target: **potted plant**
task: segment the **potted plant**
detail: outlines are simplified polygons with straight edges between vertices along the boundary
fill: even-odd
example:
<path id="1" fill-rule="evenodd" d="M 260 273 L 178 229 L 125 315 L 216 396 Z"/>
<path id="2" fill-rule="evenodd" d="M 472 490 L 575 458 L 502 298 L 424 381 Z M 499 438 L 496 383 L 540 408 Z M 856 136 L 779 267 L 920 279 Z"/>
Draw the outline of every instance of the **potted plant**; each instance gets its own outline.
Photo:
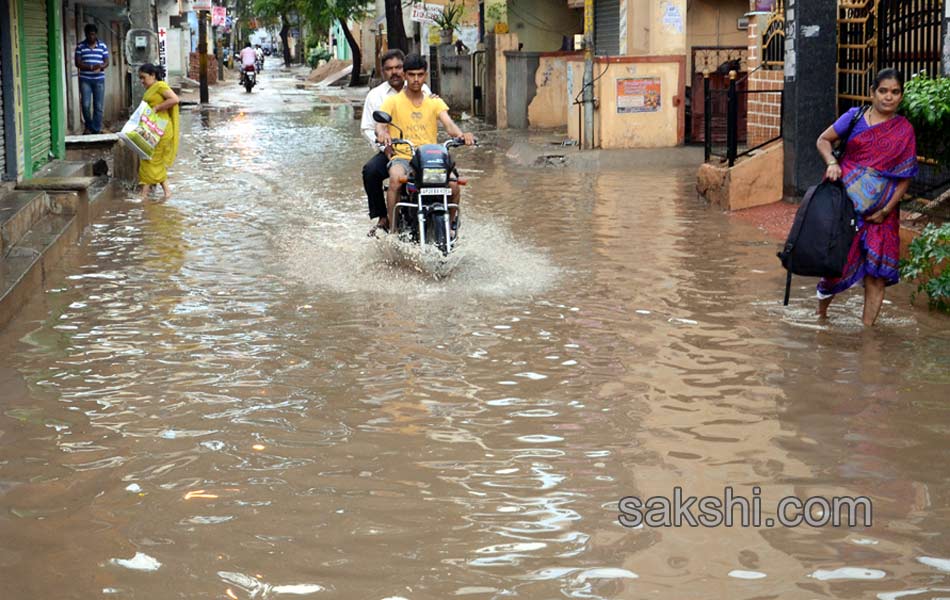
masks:
<path id="1" fill-rule="evenodd" d="M 498 1 L 488 7 L 486 11 L 486 25 L 497 34 L 501 34 L 508 33 L 507 16 L 507 8 L 505 3 Z"/>
<path id="2" fill-rule="evenodd" d="M 440 44 L 451 44 L 454 30 L 457 29 L 464 14 L 464 5 L 460 4 L 456 4 L 453 0 L 444 6 L 443 11 L 433 17 L 433 21 L 441 29 L 440 38 Z"/>

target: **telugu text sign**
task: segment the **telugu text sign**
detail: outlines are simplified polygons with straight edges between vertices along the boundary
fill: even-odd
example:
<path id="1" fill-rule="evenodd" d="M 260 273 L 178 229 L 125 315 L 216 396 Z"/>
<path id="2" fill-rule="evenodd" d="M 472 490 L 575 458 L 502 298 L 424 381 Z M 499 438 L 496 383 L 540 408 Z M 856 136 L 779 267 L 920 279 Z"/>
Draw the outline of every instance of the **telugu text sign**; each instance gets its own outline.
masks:
<path id="1" fill-rule="evenodd" d="M 412 5 L 411 20 L 417 22 L 422 23 L 433 24 L 436 16 L 441 15 L 443 11 L 442 6 L 422 3 L 415 3 Z"/>
<path id="2" fill-rule="evenodd" d="M 626 113 L 657 112 L 661 107 L 661 83 L 658 77 L 648 78 L 628 78 L 616 80 L 617 98 L 617 113 L 622 114 Z"/>

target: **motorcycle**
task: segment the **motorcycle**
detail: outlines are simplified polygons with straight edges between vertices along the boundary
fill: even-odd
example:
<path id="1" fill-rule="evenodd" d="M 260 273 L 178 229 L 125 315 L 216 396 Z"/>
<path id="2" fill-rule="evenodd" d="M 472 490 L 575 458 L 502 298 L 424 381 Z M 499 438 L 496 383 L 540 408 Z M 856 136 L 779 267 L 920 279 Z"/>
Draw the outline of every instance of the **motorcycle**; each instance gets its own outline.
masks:
<path id="1" fill-rule="evenodd" d="M 255 66 L 245 66 L 242 71 L 241 83 L 245 88 L 247 93 L 250 93 L 256 84 L 256 70 Z"/>
<path id="2" fill-rule="evenodd" d="M 260 58 L 255 61 L 255 64 L 256 72 L 259 73 L 263 70 L 264 66 L 264 59 Z"/>
<path id="3" fill-rule="evenodd" d="M 452 138 L 441 144 L 426 144 L 416 148 L 409 140 L 400 138 L 391 140 L 392 145 L 407 145 L 412 156 L 410 163 L 412 173 L 401 181 L 400 200 L 396 205 L 395 221 L 389 230 L 423 247 L 429 244 L 435 245 L 444 256 L 448 255 L 457 244 L 458 225 L 460 218 L 456 218 L 455 228 L 450 221 L 450 208 L 459 209 L 458 204 L 450 202 L 452 193 L 449 183 L 454 180 L 461 186 L 467 183 L 460 178 L 448 149 L 465 145 L 463 138 Z M 374 121 L 396 127 L 400 136 L 404 135 L 400 128 L 392 124 L 391 115 L 381 111 L 374 111 L 373 116 Z"/>

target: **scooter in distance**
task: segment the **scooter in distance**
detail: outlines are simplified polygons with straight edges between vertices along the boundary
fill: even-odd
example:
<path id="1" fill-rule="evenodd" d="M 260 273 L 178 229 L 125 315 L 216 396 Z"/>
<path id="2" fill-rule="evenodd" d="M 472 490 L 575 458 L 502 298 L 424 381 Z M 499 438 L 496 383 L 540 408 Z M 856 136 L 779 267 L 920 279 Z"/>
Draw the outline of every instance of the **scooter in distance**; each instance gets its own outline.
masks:
<path id="1" fill-rule="evenodd" d="M 450 209 L 459 209 L 458 204 L 451 202 L 452 191 L 449 185 L 453 180 L 461 186 L 467 183 L 460 178 L 448 149 L 465 145 L 463 138 L 450 139 L 442 144 L 426 144 L 417 148 L 408 140 L 402 139 L 403 133 L 399 127 L 392 124 L 391 116 L 383 111 L 374 111 L 373 116 L 374 121 L 395 127 L 399 132 L 400 138 L 391 140 L 391 145 L 407 145 L 412 156 L 410 163 L 412 173 L 401 182 L 400 198 L 395 211 L 395 222 L 391 224 L 390 231 L 423 247 L 434 244 L 445 257 L 456 247 L 459 220 L 457 216 L 454 228 L 450 218 Z"/>
<path id="2" fill-rule="evenodd" d="M 241 83 L 245 88 L 247 93 L 250 93 L 256 84 L 256 67 L 251 65 L 243 67 L 242 74 Z"/>

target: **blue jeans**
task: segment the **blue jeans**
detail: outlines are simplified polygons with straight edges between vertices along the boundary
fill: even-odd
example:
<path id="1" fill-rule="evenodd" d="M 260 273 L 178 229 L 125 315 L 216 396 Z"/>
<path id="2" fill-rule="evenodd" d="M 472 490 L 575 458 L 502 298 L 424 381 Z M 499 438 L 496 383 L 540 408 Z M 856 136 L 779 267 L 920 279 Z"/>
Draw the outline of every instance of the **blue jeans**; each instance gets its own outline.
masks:
<path id="1" fill-rule="evenodd" d="M 85 128 L 92 133 L 99 134 L 102 127 L 105 84 L 105 80 L 93 81 L 80 79 L 79 83 L 81 99 L 82 115 Z"/>

